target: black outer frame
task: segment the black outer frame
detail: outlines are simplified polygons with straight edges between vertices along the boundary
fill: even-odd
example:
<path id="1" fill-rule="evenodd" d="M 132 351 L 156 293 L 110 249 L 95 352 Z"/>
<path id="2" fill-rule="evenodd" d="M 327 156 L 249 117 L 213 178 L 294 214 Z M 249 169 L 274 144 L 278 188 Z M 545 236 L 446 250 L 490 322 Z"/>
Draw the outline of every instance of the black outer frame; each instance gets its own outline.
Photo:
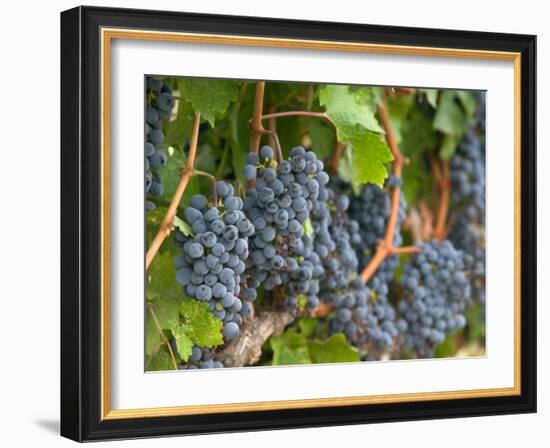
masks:
<path id="1" fill-rule="evenodd" d="M 90 7 L 78 7 L 61 13 L 61 330 L 61 435 L 79 441 L 290 428 L 426 419 L 536 412 L 536 84 L 536 36 L 524 35 L 276 19 Z M 323 40 L 517 52 L 521 53 L 521 294 L 521 395 L 516 396 L 300 409 L 100 421 L 100 351 L 101 267 L 100 234 L 101 227 L 100 124 L 100 27 L 105 27 L 285 38 Z"/>

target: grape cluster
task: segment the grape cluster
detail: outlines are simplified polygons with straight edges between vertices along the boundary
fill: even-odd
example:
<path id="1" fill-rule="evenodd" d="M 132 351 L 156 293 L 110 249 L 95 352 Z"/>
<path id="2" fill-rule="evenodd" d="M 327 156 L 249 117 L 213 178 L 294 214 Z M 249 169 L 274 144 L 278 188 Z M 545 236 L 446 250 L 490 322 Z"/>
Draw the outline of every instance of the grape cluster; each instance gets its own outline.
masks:
<path id="1" fill-rule="evenodd" d="M 285 296 L 285 305 L 289 310 L 301 305 L 302 299 L 309 308 L 315 308 L 318 304 L 319 279 L 324 275 L 319 255 L 314 251 L 312 236 L 306 234 L 304 227 L 309 220 L 311 211 L 317 201 L 323 200 L 322 192 L 329 179 L 322 163 L 313 152 L 297 147 L 291 150 L 289 159 L 278 162 L 274 159 L 273 149 L 264 145 L 259 154 L 249 153 L 244 171 L 245 178 L 254 185 L 247 189 L 244 203 L 245 212 L 252 222 L 256 231 L 254 238 L 250 240 L 249 276 L 263 283 L 268 292 L 280 287 Z"/>
<path id="2" fill-rule="evenodd" d="M 469 220 L 483 224 L 485 220 L 485 156 L 484 143 L 473 128 L 469 128 L 450 162 L 451 172 L 452 198 L 462 208 L 462 212 Z"/>
<path id="3" fill-rule="evenodd" d="M 391 210 L 391 190 L 401 185 L 401 178 L 391 176 L 383 189 L 375 185 L 364 185 L 358 194 L 341 181 L 328 185 L 329 177 L 314 153 L 301 147 L 293 148 L 288 159 L 276 160 L 272 148 L 264 145 L 258 153 L 248 153 L 244 175 L 249 184 L 243 200 L 236 196 L 232 185 L 222 181 L 215 184 L 219 200 L 212 204 L 202 195 L 193 196 L 190 207 L 184 209 L 184 219 L 191 229 L 190 236 L 176 230 L 175 242 L 183 251 L 176 258 L 176 278 L 187 296 L 208 303 L 209 310 L 223 322 L 223 338 L 228 341 L 238 337 L 243 319 L 251 310 L 261 283 L 267 292 L 265 300 L 283 301 L 287 310 L 316 309 L 321 302 L 331 305 L 332 311 L 327 320 L 331 333 L 344 333 L 350 343 L 368 353 L 368 359 L 378 359 L 399 341 L 422 357 L 432 356 L 434 348 L 449 334 L 465 325 L 464 311 L 471 301 L 472 280 L 484 273 L 484 252 L 470 223 L 481 217 L 478 211 L 484 203 L 477 199 L 477 190 L 458 190 L 454 198 L 464 206 L 457 222 L 466 219 L 467 226 L 460 226 L 463 235 L 453 228 L 449 238 L 460 238 L 460 251 L 451 241 L 420 243 L 421 252 L 414 255 L 405 263 L 399 286 L 394 279 L 398 263 L 398 256 L 387 256 L 367 283 L 359 273 L 369 263 L 385 234 Z M 215 350 L 194 346 L 192 356 L 181 368 L 192 369 L 224 367 L 215 357 Z M 479 178 L 477 169 L 465 163 L 466 155 L 473 155 L 471 149 L 459 149 L 452 169 L 473 172 L 473 178 Z M 405 217 L 405 202 L 401 194 L 393 244 L 396 248 L 403 243 L 399 225 Z M 402 298 L 396 310 L 390 300 L 390 288 L 402 290 Z M 477 214 L 473 214 L 467 207 L 474 207 Z M 466 182 L 472 185 L 472 177 L 467 177 Z"/>
<path id="4" fill-rule="evenodd" d="M 359 226 L 357 222 L 349 218 L 348 211 L 350 200 L 346 194 L 338 195 L 331 189 L 327 189 L 328 195 L 327 200 L 319 203 L 312 213 L 316 252 L 321 255 L 325 274 L 321 281 L 320 296 L 323 302 L 332 304 L 334 311 L 328 325 L 332 333 L 343 332 L 351 343 L 364 349 L 386 348 L 391 345 L 397 333 L 393 322 L 396 313 L 387 301 L 387 288 L 377 284 L 381 281 L 376 278 L 372 281 L 377 288 L 370 288 L 358 274 L 359 261 L 352 244 L 360 244 Z"/>
<path id="5" fill-rule="evenodd" d="M 391 347 L 398 332 L 394 323 L 396 314 L 394 309 L 387 300 L 387 296 L 379 295 L 376 290 L 366 285 L 362 277 L 356 276 L 349 284 L 346 290 L 335 296 L 333 300 L 334 315 L 330 322 L 330 328 L 333 333 L 343 332 L 351 343 L 358 347 L 366 350 L 370 353 L 374 353 L 379 350 L 386 350 Z M 374 284 L 378 286 L 376 280 Z"/>
<path id="6" fill-rule="evenodd" d="M 359 263 L 351 242 L 352 236 L 359 237 L 356 232 L 358 228 L 358 223 L 350 219 L 346 212 L 349 206 L 349 198 L 345 195 L 338 196 L 332 189 L 327 189 L 328 199 L 322 202 L 318 202 L 312 214 L 312 223 L 314 238 L 314 248 L 316 253 L 320 255 L 325 273 L 321 281 L 322 296 L 325 301 L 332 302 L 330 296 L 340 290 L 346 290 L 352 278 L 356 276 Z"/>
<path id="7" fill-rule="evenodd" d="M 482 96 L 478 107 L 474 126 L 470 126 L 451 160 L 451 176 L 453 200 L 456 204 L 458 213 L 455 214 L 454 221 L 449 233 L 449 238 L 456 247 L 473 256 L 474 264 L 470 278 L 474 295 L 481 303 L 485 303 L 485 234 L 484 230 L 486 207 L 485 142 L 482 133 L 485 129 L 484 96 Z"/>
<path id="8" fill-rule="evenodd" d="M 405 263 L 401 282 L 403 289 L 403 298 L 398 307 L 401 317 L 397 324 L 398 330 L 404 334 L 404 342 L 405 346 L 416 351 L 419 356 L 424 357 L 432 356 L 434 347 L 445 339 L 445 335 L 453 332 L 465 326 L 466 320 L 463 313 L 471 300 L 471 292 L 469 274 L 472 261 L 470 256 L 455 248 L 451 242 L 447 240 L 441 241 L 434 241 L 420 244 L 421 252 L 412 256 L 410 260 Z"/>
<path id="9" fill-rule="evenodd" d="M 390 284 L 394 277 L 394 272 L 398 265 L 398 256 L 390 256 L 383 261 L 366 285 L 361 279 L 356 279 L 348 293 L 358 294 L 359 299 L 353 300 L 349 298 L 343 301 L 337 300 L 335 304 L 353 310 L 356 305 L 360 310 L 352 316 L 344 331 L 350 340 L 357 346 L 367 346 L 370 351 L 391 347 L 397 333 L 395 322 L 395 310 L 389 300 Z M 350 186 L 341 182 L 334 182 L 333 187 L 344 194 L 350 196 L 348 214 L 350 218 L 348 227 L 349 241 L 356 253 L 359 269 L 366 267 L 376 251 L 378 244 L 384 237 L 391 209 L 390 189 L 401 185 L 401 177 L 389 176 L 384 189 L 372 184 L 364 185 L 358 194 L 354 194 Z M 405 202 L 401 194 L 400 199 L 393 245 L 397 247 L 403 242 L 399 231 L 400 225 L 405 216 Z M 344 310 L 333 324 L 334 331 L 341 331 L 343 318 L 350 314 Z"/>
<path id="10" fill-rule="evenodd" d="M 248 239 L 254 234 L 255 228 L 242 211 L 243 203 L 242 199 L 235 195 L 233 186 L 220 180 L 215 186 L 220 203 L 209 205 L 206 196 L 196 195 L 192 197 L 190 206 L 184 210 L 184 220 L 192 228 L 192 236 L 185 235 L 177 229 L 175 233 L 175 244 L 183 250 L 175 259 L 176 279 L 183 287 L 184 292 L 188 297 L 207 302 L 211 312 L 224 323 L 223 334 L 227 341 L 239 337 L 239 329 L 244 317 L 251 312 L 252 303 L 256 298 L 256 288 L 260 285 L 256 279 L 249 279 L 244 284 L 245 261 L 249 256 Z"/>
<path id="11" fill-rule="evenodd" d="M 147 79 L 147 89 L 146 93 L 147 101 L 147 105 L 145 119 L 145 131 L 146 135 L 145 152 L 145 191 L 153 196 L 161 196 L 164 192 L 162 178 L 157 171 L 166 164 L 167 158 L 166 153 L 158 147 L 164 140 L 164 135 L 162 129 L 163 123 L 170 118 L 175 103 L 170 85 L 156 78 L 151 77 Z M 146 210 L 151 212 L 155 207 L 154 202 L 146 201 Z"/>

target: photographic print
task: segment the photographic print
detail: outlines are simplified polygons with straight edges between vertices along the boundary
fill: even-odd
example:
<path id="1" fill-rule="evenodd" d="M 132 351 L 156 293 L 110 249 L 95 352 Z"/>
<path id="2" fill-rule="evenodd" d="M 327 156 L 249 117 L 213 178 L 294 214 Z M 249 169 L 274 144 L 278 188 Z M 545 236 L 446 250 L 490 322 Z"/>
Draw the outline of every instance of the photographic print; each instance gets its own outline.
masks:
<path id="1" fill-rule="evenodd" d="M 536 36 L 467 31 L 88 7 L 76 7 L 61 14 L 61 236 L 61 434 L 82 441 L 339 425 L 536 412 Z"/>
<path id="2" fill-rule="evenodd" d="M 485 91 L 412 87 L 351 85 L 155 76 L 144 77 L 145 246 L 146 252 L 145 371 L 388 361 L 430 358 L 476 357 L 485 356 Z"/>

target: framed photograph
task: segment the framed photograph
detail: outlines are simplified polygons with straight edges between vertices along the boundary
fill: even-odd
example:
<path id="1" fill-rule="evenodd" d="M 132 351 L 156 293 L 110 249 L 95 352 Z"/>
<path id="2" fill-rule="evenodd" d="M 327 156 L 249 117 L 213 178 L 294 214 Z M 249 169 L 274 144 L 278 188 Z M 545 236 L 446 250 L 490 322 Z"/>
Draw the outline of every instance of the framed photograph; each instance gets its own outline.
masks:
<path id="1" fill-rule="evenodd" d="M 84 7 L 61 13 L 62 329 L 61 434 L 80 441 L 536 412 L 536 267 L 535 36 Z"/>

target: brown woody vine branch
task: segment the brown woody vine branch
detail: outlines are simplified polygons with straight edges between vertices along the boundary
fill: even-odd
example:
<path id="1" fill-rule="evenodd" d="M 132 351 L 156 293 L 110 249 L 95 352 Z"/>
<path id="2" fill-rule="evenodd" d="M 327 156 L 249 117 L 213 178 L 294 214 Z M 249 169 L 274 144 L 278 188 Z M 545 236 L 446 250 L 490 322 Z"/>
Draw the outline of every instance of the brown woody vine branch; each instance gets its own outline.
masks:
<path id="1" fill-rule="evenodd" d="M 255 97 L 253 109 L 253 114 L 250 123 L 250 128 L 251 132 L 250 137 L 250 146 L 249 150 L 257 154 L 259 151 L 261 137 L 266 131 L 262 124 L 263 103 L 265 88 L 265 81 L 257 81 L 256 86 Z"/>
<path id="2" fill-rule="evenodd" d="M 265 129 L 262 123 L 264 119 L 269 118 L 275 114 L 267 115 L 262 115 L 264 94 L 265 90 L 265 82 L 261 81 L 256 83 L 256 92 L 252 117 L 249 122 L 249 126 L 251 131 L 250 140 L 250 146 L 249 150 L 258 154 L 262 135 L 268 135 L 274 142 L 278 160 L 281 161 L 283 157 L 279 139 L 277 133 L 273 130 Z"/>
<path id="3" fill-rule="evenodd" d="M 178 207 L 185 190 L 193 173 L 193 169 L 196 156 L 199 130 L 200 120 L 200 113 L 195 113 L 193 124 L 188 158 L 186 163 L 181 170 L 181 177 L 173 197 L 171 201 L 167 212 L 160 225 L 159 230 L 152 242 L 146 254 L 146 270 L 147 270 L 162 244 L 172 231 L 174 218 Z"/>
<path id="4" fill-rule="evenodd" d="M 333 121 L 330 119 L 329 115 L 323 112 L 301 111 L 285 111 L 283 112 L 277 112 L 263 115 L 262 119 L 271 119 L 287 117 L 296 116 L 313 117 L 320 118 L 325 120 L 331 124 L 334 125 Z"/>
<path id="5" fill-rule="evenodd" d="M 403 253 L 411 253 L 420 252 L 419 248 L 414 246 L 404 247 L 394 247 L 393 244 L 397 221 L 400 197 L 400 186 L 396 186 L 392 189 L 391 196 L 391 208 L 385 233 L 384 239 L 380 241 L 374 255 L 361 273 L 362 278 L 367 282 L 377 270 L 380 265 L 387 257 Z M 394 132 L 391 125 L 384 98 L 384 105 L 378 106 L 378 113 L 386 134 L 386 140 L 394 159 L 392 165 L 392 171 L 394 176 L 401 177 L 404 158 L 399 150 Z"/>
<path id="6" fill-rule="evenodd" d="M 323 112 L 301 111 L 286 111 L 282 112 L 275 112 L 266 114 L 261 117 L 261 120 L 269 120 L 273 127 L 276 118 L 280 118 L 296 116 L 311 117 L 320 118 L 325 120 L 330 124 L 335 127 L 334 123 L 327 114 Z M 343 150 L 344 146 L 338 142 L 333 160 L 331 162 L 331 170 L 334 164 L 337 170 L 339 159 Z M 262 128 L 259 132 L 270 135 L 274 138 L 279 152 L 279 162 L 282 158 L 282 153 L 276 132 L 272 130 L 266 130 Z"/>
<path id="7" fill-rule="evenodd" d="M 241 328 L 240 333 L 240 337 L 227 344 L 224 349 L 217 354 L 216 358 L 222 362 L 227 367 L 239 367 L 254 364 L 259 360 L 262 352 L 262 347 L 269 337 L 281 334 L 287 326 L 295 319 L 294 315 L 288 312 L 272 311 L 262 311 L 253 319 L 247 321 Z"/>

